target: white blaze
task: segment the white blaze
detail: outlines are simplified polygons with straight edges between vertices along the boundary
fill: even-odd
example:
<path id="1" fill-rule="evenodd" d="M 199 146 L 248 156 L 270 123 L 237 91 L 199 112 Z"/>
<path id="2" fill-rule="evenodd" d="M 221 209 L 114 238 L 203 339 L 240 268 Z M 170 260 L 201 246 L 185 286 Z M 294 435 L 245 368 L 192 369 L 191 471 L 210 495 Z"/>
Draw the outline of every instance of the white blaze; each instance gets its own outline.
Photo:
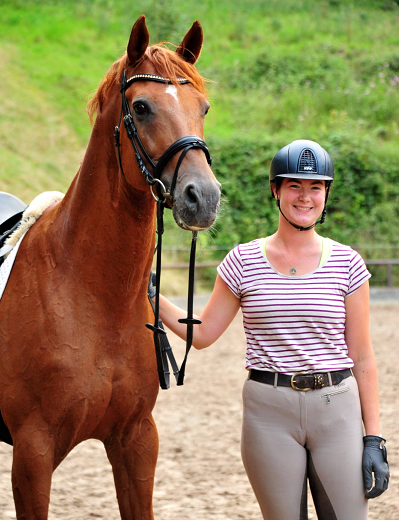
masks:
<path id="1" fill-rule="evenodd" d="M 166 93 L 172 95 L 178 102 L 177 88 L 173 85 L 168 85 L 168 87 L 166 89 Z"/>

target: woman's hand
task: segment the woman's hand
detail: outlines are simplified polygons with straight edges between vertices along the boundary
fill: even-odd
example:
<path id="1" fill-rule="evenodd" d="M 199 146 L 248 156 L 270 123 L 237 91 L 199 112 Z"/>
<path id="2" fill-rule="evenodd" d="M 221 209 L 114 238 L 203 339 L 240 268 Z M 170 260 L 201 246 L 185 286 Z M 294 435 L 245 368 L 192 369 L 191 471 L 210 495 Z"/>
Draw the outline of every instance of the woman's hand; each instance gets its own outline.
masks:
<path id="1" fill-rule="evenodd" d="M 193 346 L 197 349 L 202 349 L 208 347 L 220 337 L 230 324 L 236 315 L 240 307 L 240 301 L 228 287 L 221 277 L 217 275 L 215 286 L 208 302 L 200 316 L 194 316 L 203 322 L 199 325 L 194 325 L 193 340 Z M 178 322 L 179 318 L 186 318 L 186 311 L 176 306 L 161 295 L 160 298 L 160 316 L 163 323 L 174 333 L 184 340 L 186 339 L 186 326 Z"/>
<path id="2" fill-rule="evenodd" d="M 367 491 L 365 495 L 368 499 L 376 498 L 377 497 L 387 490 L 389 481 L 390 473 L 387 458 L 387 452 L 385 444 L 386 440 L 381 437 L 368 435 L 363 438 L 364 443 L 363 462 L 363 475 L 365 487 Z M 374 475 L 374 487 L 373 484 L 373 473 Z"/>

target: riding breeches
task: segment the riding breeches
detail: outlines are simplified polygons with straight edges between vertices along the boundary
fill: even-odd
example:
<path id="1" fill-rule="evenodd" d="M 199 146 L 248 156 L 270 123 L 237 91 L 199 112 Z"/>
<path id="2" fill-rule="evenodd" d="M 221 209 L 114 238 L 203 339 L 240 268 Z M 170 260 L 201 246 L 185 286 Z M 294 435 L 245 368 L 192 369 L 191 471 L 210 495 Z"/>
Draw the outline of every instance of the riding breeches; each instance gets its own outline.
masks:
<path id="1" fill-rule="evenodd" d="M 251 380 L 245 382 L 243 392 L 244 411 L 241 447 L 243 461 L 248 477 L 260 506 L 264 520 L 307 520 L 307 483 L 308 481 L 319 520 L 367 520 L 368 509 L 362 475 L 363 431 L 357 381 L 351 375 L 336 386 L 302 392 L 289 387 L 268 385 Z"/>

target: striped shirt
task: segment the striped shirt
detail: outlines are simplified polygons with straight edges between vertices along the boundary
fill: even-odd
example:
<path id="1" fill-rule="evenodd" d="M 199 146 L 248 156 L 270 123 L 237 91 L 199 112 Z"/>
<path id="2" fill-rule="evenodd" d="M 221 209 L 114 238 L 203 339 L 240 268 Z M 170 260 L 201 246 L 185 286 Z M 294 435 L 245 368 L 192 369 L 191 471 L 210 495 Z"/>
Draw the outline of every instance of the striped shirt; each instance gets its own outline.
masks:
<path id="1" fill-rule="evenodd" d="M 354 364 L 348 355 L 348 350 L 345 340 L 345 298 L 353 293 L 371 276 L 367 269 L 361 256 L 349 247 L 331 240 L 331 251 L 326 261 L 313 272 L 300 276 L 287 276 L 276 271 L 267 260 L 261 248 L 261 238 L 241 245 L 232 250 L 218 267 L 218 272 L 233 293 L 240 299 L 247 342 L 246 368 L 273 371 L 289 374 L 300 372 L 325 372 L 350 368 Z"/>

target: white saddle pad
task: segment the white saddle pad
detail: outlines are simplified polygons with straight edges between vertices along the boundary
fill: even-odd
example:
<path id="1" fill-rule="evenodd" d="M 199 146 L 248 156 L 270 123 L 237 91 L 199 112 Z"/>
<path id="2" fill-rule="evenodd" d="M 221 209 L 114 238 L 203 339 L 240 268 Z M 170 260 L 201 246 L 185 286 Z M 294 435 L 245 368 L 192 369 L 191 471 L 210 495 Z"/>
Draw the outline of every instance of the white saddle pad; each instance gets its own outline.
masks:
<path id="1" fill-rule="evenodd" d="M 12 268 L 20 245 L 25 235 L 25 232 L 10 252 L 7 257 L 3 263 L 0 267 L 0 299 L 1 299 L 8 281 L 10 273 Z"/>
<path id="2" fill-rule="evenodd" d="M 59 192 L 44 192 L 36 197 L 23 213 L 21 222 L 18 227 L 7 239 L 4 246 L 2 248 L 3 254 L 7 253 L 7 257 L 0 267 L 0 300 L 3 294 L 11 272 L 17 253 L 20 244 L 26 233 L 30 228 L 50 205 L 61 200 L 65 196 Z M 9 247 L 13 248 L 8 252 Z"/>

